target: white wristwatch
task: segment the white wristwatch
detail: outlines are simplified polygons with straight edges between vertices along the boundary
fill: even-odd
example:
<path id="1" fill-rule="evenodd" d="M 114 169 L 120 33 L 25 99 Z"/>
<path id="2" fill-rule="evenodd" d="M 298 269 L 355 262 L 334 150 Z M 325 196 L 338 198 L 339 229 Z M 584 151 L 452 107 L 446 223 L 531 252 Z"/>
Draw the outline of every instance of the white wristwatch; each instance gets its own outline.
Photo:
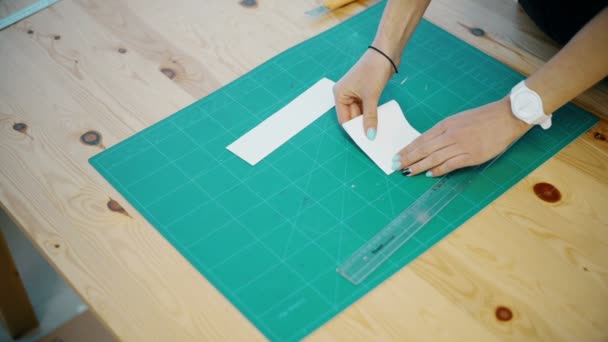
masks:
<path id="1" fill-rule="evenodd" d="M 530 125 L 539 124 L 544 129 L 548 129 L 551 125 L 551 114 L 545 114 L 541 97 L 537 93 L 526 86 L 525 81 L 521 81 L 512 89 L 510 95 L 511 109 L 513 114 L 519 119 Z"/>

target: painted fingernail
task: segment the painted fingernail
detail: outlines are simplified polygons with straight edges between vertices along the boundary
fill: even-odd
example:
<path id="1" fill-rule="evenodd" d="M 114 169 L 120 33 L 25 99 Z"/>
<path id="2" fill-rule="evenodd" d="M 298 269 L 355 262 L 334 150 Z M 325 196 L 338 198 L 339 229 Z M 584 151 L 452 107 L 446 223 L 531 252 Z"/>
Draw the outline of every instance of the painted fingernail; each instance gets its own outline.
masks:
<path id="1" fill-rule="evenodd" d="M 407 176 L 411 174 L 411 172 L 410 168 L 405 168 L 407 169 L 404 169 L 401 171 L 402 175 Z"/>
<path id="2" fill-rule="evenodd" d="M 425 174 L 426 177 L 433 177 L 433 174 L 431 170 L 428 170 Z"/>
<path id="3" fill-rule="evenodd" d="M 367 135 L 368 139 L 372 141 L 375 140 L 376 136 L 376 129 L 372 128 L 369 128 L 367 131 Z"/>
<path id="4" fill-rule="evenodd" d="M 395 170 L 399 170 L 401 166 L 400 162 L 396 161 L 393 161 L 392 165 L 392 169 Z"/>
<path id="5" fill-rule="evenodd" d="M 397 154 L 393 157 L 392 161 L 395 162 L 400 162 L 400 156 L 401 155 Z"/>

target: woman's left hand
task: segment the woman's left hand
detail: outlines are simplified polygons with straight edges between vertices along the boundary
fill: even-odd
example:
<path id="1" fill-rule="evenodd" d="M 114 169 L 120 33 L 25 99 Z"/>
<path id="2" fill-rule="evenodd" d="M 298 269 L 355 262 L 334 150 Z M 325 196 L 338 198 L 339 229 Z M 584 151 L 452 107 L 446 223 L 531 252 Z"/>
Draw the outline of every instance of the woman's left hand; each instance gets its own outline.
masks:
<path id="1" fill-rule="evenodd" d="M 533 127 L 514 117 L 511 111 L 509 98 L 506 97 L 498 101 L 448 117 L 420 136 L 396 155 L 393 161 L 393 168 L 397 170 L 403 169 L 403 174 L 415 175 L 426 171 L 428 176 L 434 177 L 443 175 L 457 169 L 482 163 L 498 155 L 508 147 L 514 141 Z"/>

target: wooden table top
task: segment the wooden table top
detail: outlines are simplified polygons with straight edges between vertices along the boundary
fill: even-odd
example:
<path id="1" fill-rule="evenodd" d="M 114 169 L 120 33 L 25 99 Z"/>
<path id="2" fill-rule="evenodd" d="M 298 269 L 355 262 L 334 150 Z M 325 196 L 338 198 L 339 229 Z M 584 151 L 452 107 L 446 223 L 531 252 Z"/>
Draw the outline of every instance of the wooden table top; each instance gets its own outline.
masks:
<path id="1" fill-rule="evenodd" d="M 374 1 L 355 3 L 324 18 L 310 19 L 303 12 L 317 6 L 319 1 L 243 0 L 173 0 L 64 0 L 0 33 L 0 204 L 97 315 L 122 341 L 261 340 L 263 336 L 87 163 L 89 157 L 185 107 L 293 45 L 327 29 L 371 5 Z M 312 340 L 474 340 L 607 341 L 608 332 L 608 125 L 602 121 L 435 247 L 308 337 Z M 527 75 L 558 50 L 542 35 L 513 1 L 489 0 L 434 0 L 424 17 Z M 599 85 L 577 98 L 576 102 L 605 118 L 608 114 L 608 87 Z M 81 142 L 82 135 L 91 130 L 101 133 L 101 143 L 91 146 Z M 544 182 L 552 185 L 536 196 L 533 185 Z M 482 28 L 487 34 L 478 38 L 469 32 L 472 27 Z M 1 11 L 22 0 L 16 0 L 0 4 Z"/>

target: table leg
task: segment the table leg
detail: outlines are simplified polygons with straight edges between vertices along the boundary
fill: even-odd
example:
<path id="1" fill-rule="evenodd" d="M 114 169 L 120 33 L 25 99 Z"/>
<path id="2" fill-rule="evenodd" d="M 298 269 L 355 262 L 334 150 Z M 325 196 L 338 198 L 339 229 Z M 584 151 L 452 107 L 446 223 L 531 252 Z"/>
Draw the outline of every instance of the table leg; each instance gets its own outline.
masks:
<path id="1" fill-rule="evenodd" d="M 39 323 L 29 299 L 26 291 L 9 250 L 7 243 L 0 229 L 0 312 L 8 329 L 10 335 L 15 339 L 38 327 Z"/>

